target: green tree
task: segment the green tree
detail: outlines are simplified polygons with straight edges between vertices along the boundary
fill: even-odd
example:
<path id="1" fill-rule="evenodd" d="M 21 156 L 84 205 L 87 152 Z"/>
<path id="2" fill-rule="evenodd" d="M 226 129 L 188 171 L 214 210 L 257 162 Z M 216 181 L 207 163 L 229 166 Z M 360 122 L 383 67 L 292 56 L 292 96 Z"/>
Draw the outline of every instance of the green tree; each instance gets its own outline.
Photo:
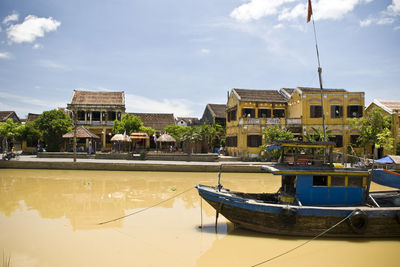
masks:
<path id="1" fill-rule="evenodd" d="M 164 132 L 168 132 L 171 136 L 175 138 L 178 144 L 181 142 L 184 136 L 189 130 L 190 127 L 185 126 L 173 125 L 169 125 L 164 128 Z"/>
<path id="2" fill-rule="evenodd" d="M 147 133 L 148 136 L 152 136 L 156 131 L 151 127 L 141 126 L 139 130 L 139 132 L 142 132 Z"/>
<path id="3" fill-rule="evenodd" d="M 316 127 L 311 127 L 312 131 L 313 129 L 313 134 L 311 134 L 307 132 L 306 133 L 304 136 L 309 142 L 324 141 L 324 134 L 323 129 L 315 128 Z M 325 128 L 326 137 L 327 141 L 332 135 L 331 133 L 333 132 L 327 128 Z"/>
<path id="4" fill-rule="evenodd" d="M 349 124 L 356 128 L 360 131 L 360 135 L 357 140 L 360 145 L 364 147 L 364 156 L 366 153 L 366 148 L 369 144 L 377 148 L 383 148 L 389 150 L 393 149 L 393 139 L 390 128 L 391 128 L 391 116 L 384 116 L 379 109 L 373 109 L 362 118 L 349 119 Z"/>
<path id="5" fill-rule="evenodd" d="M 397 142 L 396 151 L 396 155 L 400 155 L 400 141 L 398 144 Z"/>
<path id="6" fill-rule="evenodd" d="M 16 133 L 16 131 L 18 124 L 14 122 L 11 118 L 9 118 L 4 122 L 0 122 L 0 136 L 2 140 L 2 144 L 3 150 L 7 149 L 8 144 L 7 141 L 10 138 L 14 137 Z"/>
<path id="7" fill-rule="evenodd" d="M 293 133 L 285 129 L 281 129 L 278 125 L 273 127 L 266 127 L 265 131 L 264 132 L 266 143 L 271 143 L 275 141 L 288 141 L 295 140 Z M 272 159 L 278 159 L 280 154 L 279 149 L 274 149 L 270 151 L 267 150 L 268 146 L 269 145 L 265 144 L 260 146 L 261 150 L 261 156 L 264 158 L 268 156 Z"/>
<path id="8" fill-rule="evenodd" d="M 122 116 L 121 121 L 117 120 L 114 121 L 113 126 L 113 132 L 116 133 L 122 133 L 126 132 L 127 136 L 134 132 L 139 132 L 142 126 L 143 127 L 144 126 L 142 121 L 141 121 L 140 117 L 126 113 Z"/>
<path id="9" fill-rule="evenodd" d="M 194 144 L 202 140 L 203 136 L 202 136 L 200 127 L 187 127 L 186 126 L 187 130 L 182 139 L 183 142 L 190 145 L 190 154 L 193 154 L 194 148 Z"/>
<path id="10" fill-rule="evenodd" d="M 216 136 L 217 134 L 215 127 L 212 126 L 208 124 L 203 124 L 200 129 L 200 132 L 202 136 L 202 138 L 206 143 L 208 152 L 212 151 L 212 142 Z"/>
<path id="11" fill-rule="evenodd" d="M 72 130 L 72 120 L 61 110 L 57 110 L 56 109 L 52 110 L 43 112 L 35 122 L 36 125 L 40 132 L 42 139 L 46 144 L 47 146 L 47 151 L 59 151 L 60 145 L 63 142 L 62 135 Z"/>
<path id="12" fill-rule="evenodd" d="M 295 140 L 293 133 L 285 129 L 281 129 L 279 126 L 275 126 L 273 127 L 266 127 L 265 131 L 264 129 L 265 138 L 266 142 L 271 142 L 280 140 L 281 141 L 291 140 Z"/>
<path id="13" fill-rule="evenodd" d="M 37 142 L 40 138 L 40 132 L 35 122 L 34 121 L 30 121 L 25 124 L 22 124 L 17 127 L 16 132 L 16 139 L 20 141 L 26 141 L 28 145 L 29 144 L 36 144 Z"/>

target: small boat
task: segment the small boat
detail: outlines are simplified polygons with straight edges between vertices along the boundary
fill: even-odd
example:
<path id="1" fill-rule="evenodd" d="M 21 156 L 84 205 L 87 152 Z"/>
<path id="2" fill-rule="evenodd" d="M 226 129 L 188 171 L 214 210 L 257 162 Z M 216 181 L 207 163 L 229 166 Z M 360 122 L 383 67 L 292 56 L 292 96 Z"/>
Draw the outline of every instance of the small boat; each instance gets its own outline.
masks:
<path id="1" fill-rule="evenodd" d="M 374 162 L 374 167 L 372 171 L 372 181 L 378 184 L 395 188 L 400 188 L 400 156 L 389 155 L 375 161 Z"/>
<path id="2" fill-rule="evenodd" d="M 394 188 L 399 188 L 400 190 L 400 170 L 393 170 L 377 169 L 373 169 L 372 172 L 372 181 L 378 184 Z"/>
<path id="3" fill-rule="evenodd" d="M 371 172 L 366 169 L 344 168 L 335 168 L 331 163 L 325 164 L 316 164 L 309 156 L 305 164 L 304 158 L 296 165 L 291 156 L 286 155 L 283 148 L 281 160 L 289 157 L 292 162 L 290 165 L 282 163 L 272 166 L 262 166 L 262 169 L 275 175 L 281 175 L 281 188 L 276 193 L 249 193 L 232 191 L 223 187 L 218 181 L 218 186 L 196 185 L 200 196 L 204 199 L 220 214 L 237 226 L 247 229 L 272 234 L 298 236 L 317 236 L 321 235 L 333 237 L 400 237 L 400 190 L 369 192 L 371 180 Z M 304 144 L 297 142 L 294 147 L 299 151 L 301 147 L 317 149 L 330 144 Z M 294 152 L 294 159 L 299 158 Z M 284 147 L 289 144 L 281 143 Z M 319 154 L 313 151 L 314 156 Z"/>

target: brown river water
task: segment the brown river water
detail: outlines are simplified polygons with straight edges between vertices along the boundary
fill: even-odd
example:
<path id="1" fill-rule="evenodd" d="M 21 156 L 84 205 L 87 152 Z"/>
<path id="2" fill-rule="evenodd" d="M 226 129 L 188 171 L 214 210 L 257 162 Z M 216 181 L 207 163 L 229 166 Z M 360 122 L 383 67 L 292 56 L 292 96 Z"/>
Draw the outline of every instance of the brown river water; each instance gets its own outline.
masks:
<path id="1" fill-rule="evenodd" d="M 38 170 L 20 170 L 0 169 L 0 252 L 3 260 L 10 260 L 10 266 L 205 266 L 252 266 L 290 250 L 310 240 L 306 238 L 291 238 L 261 234 L 236 228 L 221 215 L 218 220 L 217 232 L 215 228 L 215 212 L 205 201 L 201 201 L 194 186 L 199 183 L 213 185 L 217 184 L 217 173 L 129 172 L 94 171 Z M 289 253 L 259 266 L 400 266 L 400 239 L 323 239 L 314 240 Z M 222 173 L 221 181 L 225 188 L 250 192 L 271 192 L 279 190 L 280 177 L 269 174 L 260 174 Z M 101 223 L 127 215 L 131 216 L 111 222 L 99 225 Z M 373 183 L 372 190 L 387 189 Z M 204 228 L 199 228 L 202 218 Z"/>

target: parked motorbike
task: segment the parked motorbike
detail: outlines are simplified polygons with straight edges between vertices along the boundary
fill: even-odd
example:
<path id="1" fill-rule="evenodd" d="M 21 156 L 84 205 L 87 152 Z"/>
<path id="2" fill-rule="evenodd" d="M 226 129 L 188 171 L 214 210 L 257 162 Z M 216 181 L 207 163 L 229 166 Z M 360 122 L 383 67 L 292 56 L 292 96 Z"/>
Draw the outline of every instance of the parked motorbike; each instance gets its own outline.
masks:
<path id="1" fill-rule="evenodd" d="M 19 159 L 19 155 L 18 153 L 10 152 L 5 152 L 2 157 L 3 160 L 9 160 L 15 158 L 15 159 Z"/>

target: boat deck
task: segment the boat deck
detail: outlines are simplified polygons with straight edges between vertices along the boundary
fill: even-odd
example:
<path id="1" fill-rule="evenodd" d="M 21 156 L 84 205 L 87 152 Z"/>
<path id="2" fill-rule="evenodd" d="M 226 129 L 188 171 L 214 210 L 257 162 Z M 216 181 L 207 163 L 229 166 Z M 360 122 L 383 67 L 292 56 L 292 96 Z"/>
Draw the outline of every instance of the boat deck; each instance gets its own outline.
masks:
<path id="1" fill-rule="evenodd" d="M 383 191 L 371 192 L 369 199 L 365 205 L 365 206 L 380 207 L 400 207 L 400 189 L 395 191 Z M 250 200 L 261 203 L 266 203 L 281 204 L 280 197 L 280 193 L 246 193 L 240 192 L 230 191 L 225 193 L 232 195 L 231 196 L 245 199 Z"/>
<path id="2" fill-rule="evenodd" d="M 383 207 L 400 207 L 400 190 L 395 190 L 397 191 L 386 191 L 370 192 L 370 197 L 368 203 L 374 206 Z"/>

